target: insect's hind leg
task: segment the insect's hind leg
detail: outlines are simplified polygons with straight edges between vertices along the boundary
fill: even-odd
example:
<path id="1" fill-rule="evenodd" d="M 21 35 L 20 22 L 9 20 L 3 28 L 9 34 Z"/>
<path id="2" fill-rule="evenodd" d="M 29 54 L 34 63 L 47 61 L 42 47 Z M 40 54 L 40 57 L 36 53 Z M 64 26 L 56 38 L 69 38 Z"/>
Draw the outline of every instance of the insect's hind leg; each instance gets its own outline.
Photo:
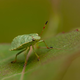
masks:
<path id="1" fill-rule="evenodd" d="M 15 60 L 10 63 L 15 63 L 17 60 L 17 56 L 21 53 L 25 51 L 27 49 L 25 49 L 16 54 L 15 59 Z"/>
<path id="2" fill-rule="evenodd" d="M 32 46 L 33 50 L 39 62 L 40 57 L 38 55 L 35 51 L 33 44 Z"/>

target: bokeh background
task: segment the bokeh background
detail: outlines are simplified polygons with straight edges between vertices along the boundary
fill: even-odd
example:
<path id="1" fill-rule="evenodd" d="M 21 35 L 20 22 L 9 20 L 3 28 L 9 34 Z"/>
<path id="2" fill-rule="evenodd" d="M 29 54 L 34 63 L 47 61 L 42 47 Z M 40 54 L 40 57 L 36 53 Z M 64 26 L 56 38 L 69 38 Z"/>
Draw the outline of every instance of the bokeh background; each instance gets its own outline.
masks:
<path id="1" fill-rule="evenodd" d="M 47 20 L 48 20 L 48 24 L 45 29 L 43 34 L 42 37 L 48 39 L 46 38 L 51 37 L 59 33 L 63 32 L 67 32 L 73 30 L 74 30 L 80 27 L 80 0 L 0 0 L 0 43 L 10 43 L 15 36 L 23 34 L 35 33 L 39 33 L 40 34 L 44 25 Z"/>

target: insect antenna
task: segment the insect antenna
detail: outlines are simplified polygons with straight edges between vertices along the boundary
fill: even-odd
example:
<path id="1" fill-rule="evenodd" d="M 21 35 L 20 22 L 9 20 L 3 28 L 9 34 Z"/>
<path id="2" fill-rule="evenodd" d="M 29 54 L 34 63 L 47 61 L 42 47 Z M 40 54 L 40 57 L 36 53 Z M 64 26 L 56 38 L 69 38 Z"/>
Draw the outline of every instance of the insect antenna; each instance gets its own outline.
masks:
<path id="1" fill-rule="evenodd" d="M 40 35 L 41 36 L 44 30 L 46 25 L 47 25 L 48 21 L 47 20 L 44 26 Z"/>

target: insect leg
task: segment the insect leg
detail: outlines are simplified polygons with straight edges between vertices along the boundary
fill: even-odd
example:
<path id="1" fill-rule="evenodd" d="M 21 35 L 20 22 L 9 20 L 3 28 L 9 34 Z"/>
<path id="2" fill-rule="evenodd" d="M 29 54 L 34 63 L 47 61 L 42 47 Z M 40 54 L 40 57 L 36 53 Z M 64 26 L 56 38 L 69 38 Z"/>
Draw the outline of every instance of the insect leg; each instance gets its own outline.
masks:
<path id="1" fill-rule="evenodd" d="M 62 48 L 58 48 L 48 47 L 44 40 L 40 40 L 39 42 L 38 41 L 36 45 L 38 49 L 39 48 L 43 48 L 44 50 L 44 48 L 51 49 L 56 49 L 60 50 Z M 38 46 L 38 44 L 40 42 L 44 42 L 44 43 L 46 47 L 42 47 Z"/>
<path id="2" fill-rule="evenodd" d="M 27 65 L 28 57 L 28 55 L 27 55 L 30 50 L 30 46 L 27 50 L 25 60 L 24 66 Z"/>
<path id="3" fill-rule="evenodd" d="M 50 49 L 54 47 L 48 47 L 44 40 L 43 41 L 47 49 Z"/>
<path id="4" fill-rule="evenodd" d="M 15 63 L 17 60 L 17 56 L 21 53 L 27 49 L 25 49 L 16 54 L 15 59 L 15 60 L 10 63 Z"/>
<path id="5" fill-rule="evenodd" d="M 39 62 L 39 58 L 40 59 L 38 55 L 35 51 L 33 44 L 32 46 L 33 50 L 38 59 Z"/>

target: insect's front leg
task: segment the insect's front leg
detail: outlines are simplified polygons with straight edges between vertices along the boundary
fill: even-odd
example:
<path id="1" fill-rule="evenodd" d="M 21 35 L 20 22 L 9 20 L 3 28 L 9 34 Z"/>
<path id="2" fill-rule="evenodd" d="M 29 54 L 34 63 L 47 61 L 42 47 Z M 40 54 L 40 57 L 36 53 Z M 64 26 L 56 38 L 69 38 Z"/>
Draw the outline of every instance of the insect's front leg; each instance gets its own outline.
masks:
<path id="1" fill-rule="evenodd" d="M 42 40 L 39 42 L 44 42 L 45 46 L 47 47 L 39 47 L 38 45 L 38 48 L 42 48 L 45 49 L 43 48 L 52 49 L 56 49 L 60 50 L 62 48 L 58 48 L 48 47 L 48 46 L 45 42 L 46 41 Z"/>
<path id="2" fill-rule="evenodd" d="M 43 48 L 52 49 L 54 47 L 48 47 L 48 46 L 44 40 L 40 40 L 40 41 L 36 43 L 36 46 L 39 50 L 39 48 Z M 46 47 L 41 47 L 38 45 L 40 42 L 44 42 L 44 43 Z"/>
<path id="3" fill-rule="evenodd" d="M 49 46 L 45 43 L 44 39 L 43 41 L 47 49 L 50 49 L 54 47 L 47 47 Z"/>

